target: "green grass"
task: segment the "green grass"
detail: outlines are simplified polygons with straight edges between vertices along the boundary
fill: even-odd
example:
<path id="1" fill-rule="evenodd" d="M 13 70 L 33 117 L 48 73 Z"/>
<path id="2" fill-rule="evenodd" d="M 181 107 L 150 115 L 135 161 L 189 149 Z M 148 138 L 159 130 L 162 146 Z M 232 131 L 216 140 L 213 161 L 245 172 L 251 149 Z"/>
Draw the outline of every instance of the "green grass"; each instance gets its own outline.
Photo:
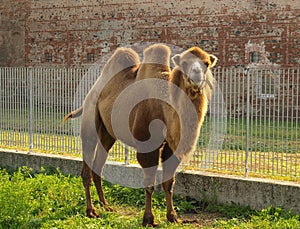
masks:
<path id="1" fill-rule="evenodd" d="M 300 153 L 300 146 L 298 145 L 300 134 L 299 130 L 300 128 L 300 120 L 296 121 L 277 119 L 271 119 L 265 118 L 259 119 L 253 118 L 249 120 L 249 146 L 251 151 L 256 152 L 271 152 L 269 151 L 277 152 Z M 246 119 L 241 117 L 239 118 L 228 118 L 220 119 L 211 117 L 207 117 L 202 127 L 201 133 L 199 141 L 199 145 L 206 148 L 212 133 L 214 135 L 224 132 L 224 140 L 221 149 L 226 150 L 246 150 Z M 213 133 L 213 129 L 212 126 L 214 126 L 217 133 Z M 226 128 L 226 131 L 222 128 Z"/>
<path id="2" fill-rule="evenodd" d="M 251 117 L 249 124 L 249 143 L 250 151 L 257 152 L 297 153 L 300 153 L 299 139 L 300 135 L 300 120 L 295 117 L 292 119 L 277 117 L 266 117 L 259 118 Z M 233 117 L 220 118 L 207 115 L 202 128 L 200 138 L 198 144 L 201 148 L 207 148 L 210 138 L 224 132 L 224 140 L 219 147 L 223 150 L 246 150 L 246 117 L 233 118 Z M 69 120 L 62 128 L 61 123 L 64 116 L 67 112 L 62 107 L 57 108 L 44 106 L 34 108 L 34 135 L 47 135 L 51 136 L 62 135 L 73 137 L 73 132 L 72 127 L 75 123 Z M 0 112 L 1 117 L 0 122 L 1 129 L 6 131 L 17 132 L 24 131 L 28 132 L 29 120 L 29 112 L 27 108 L 21 107 L 10 108 L 5 106 Z"/>
<path id="3" fill-rule="evenodd" d="M 104 182 L 104 190 L 107 199 L 115 210 L 114 212 L 108 212 L 103 209 L 99 209 L 99 204 L 94 187 L 92 187 L 92 194 L 101 217 L 97 219 L 90 219 L 85 217 L 85 201 L 84 192 L 81 181 L 81 178 L 68 176 L 64 175 L 56 169 L 44 168 L 38 173 L 32 173 L 32 170 L 26 167 L 22 167 L 13 173 L 5 169 L 0 169 L 0 204 L 1 208 L 0 215 L 0 229 L 29 228 L 114 228 L 142 228 L 141 226 L 144 204 L 144 191 L 141 189 L 136 189 L 123 187 Z M 270 207 L 261 211 L 256 211 L 249 208 L 233 205 L 229 206 L 216 204 L 203 201 L 188 200 L 180 196 L 176 196 L 174 202 L 182 224 L 170 224 L 165 221 L 165 215 L 166 213 L 164 195 L 161 193 L 155 193 L 153 200 L 153 207 L 156 220 L 159 224 L 159 228 L 257 228 L 300 228 L 300 215 L 294 215 L 287 211 L 277 208 Z"/>

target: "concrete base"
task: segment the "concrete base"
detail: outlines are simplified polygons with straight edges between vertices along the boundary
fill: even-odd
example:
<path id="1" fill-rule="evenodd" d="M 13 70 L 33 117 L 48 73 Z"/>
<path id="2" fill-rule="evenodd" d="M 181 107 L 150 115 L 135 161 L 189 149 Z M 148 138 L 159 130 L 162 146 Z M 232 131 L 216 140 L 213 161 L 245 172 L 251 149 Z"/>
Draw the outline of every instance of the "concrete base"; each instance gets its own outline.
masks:
<path id="1" fill-rule="evenodd" d="M 258 210 L 271 206 L 284 208 L 288 210 L 292 209 L 293 213 L 300 213 L 300 184 L 292 182 L 285 182 L 261 179 L 250 179 L 204 172 L 185 171 L 177 173 L 174 193 L 186 196 L 200 200 L 212 201 L 218 203 L 227 204 L 234 203 L 243 206 L 248 206 Z M 15 169 L 21 166 L 27 166 L 33 168 L 36 172 L 43 166 L 49 166 L 59 168 L 62 173 L 79 176 L 81 171 L 82 159 L 78 158 L 68 157 L 53 155 L 6 151 L 0 151 L 0 166 L 8 166 Z M 143 173 L 141 169 L 138 165 L 127 165 L 116 162 L 107 162 L 103 173 L 104 179 L 112 183 L 116 183 L 128 187 L 142 187 L 143 181 Z M 160 184 L 161 169 L 157 174 L 157 183 Z"/>

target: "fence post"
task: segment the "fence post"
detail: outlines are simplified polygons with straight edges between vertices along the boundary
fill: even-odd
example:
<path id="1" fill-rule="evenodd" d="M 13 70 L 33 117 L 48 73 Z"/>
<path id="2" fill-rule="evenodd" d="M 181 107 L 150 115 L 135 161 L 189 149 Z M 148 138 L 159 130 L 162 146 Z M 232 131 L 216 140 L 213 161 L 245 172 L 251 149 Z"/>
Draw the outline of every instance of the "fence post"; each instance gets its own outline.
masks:
<path id="1" fill-rule="evenodd" d="M 28 68 L 29 84 L 29 153 L 32 153 L 33 145 L 33 121 L 34 117 L 33 104 L 33 78 L 32 67 L 30 67 Z"/>
<path id="2" fill-rule="evenodd" d="M 247 78 L 247 87 L 246 110 L 246 150 L 245 167 L 245 177 L 248 177 L 249 169 L 249 128 L 250 110 L 250 69 L 247 67 L 245 70 L 245 74 Z"/>
<path id="3" fill-rule="evenodd" d="M 125 143 L 125 165 L 129 165 L 129 159 L 128 161 L 129 151 L 128 147 Z"/>

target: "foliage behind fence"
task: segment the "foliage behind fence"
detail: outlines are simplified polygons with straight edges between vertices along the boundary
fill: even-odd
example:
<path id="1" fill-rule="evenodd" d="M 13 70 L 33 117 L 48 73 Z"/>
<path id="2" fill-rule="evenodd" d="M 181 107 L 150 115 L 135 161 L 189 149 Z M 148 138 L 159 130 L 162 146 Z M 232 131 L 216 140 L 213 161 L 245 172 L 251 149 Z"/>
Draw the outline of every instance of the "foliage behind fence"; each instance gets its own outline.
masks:
<path id="1" fill-rule="evenodd" d="M 267 70 L 232 68 L 217 68 L 214 73 L 216 80 L 216 86 L 215 91 L 206 120 L 201 131 L 198 146 L 191 159 L 189 166 L 195 169 L 210 169 L 281 176 L 300 177 L 300 147 L 299 140 L 300 118 L 300 69 L 287 69 Z M 62 128 L 61 121 L 65 114 L 81 105 L 85 96 L 101 72 L 99 67 L 94 66 L 90 68 L 75 69 L 57 68 L 0 68 L 0 147 L 49 152 L 76 154 L 81 153 L 79 133 L 80 119 L 66 123 Z M 135 162 L 135 151 L 118 142 L 110 152 L 110 159 L 129 162 Z"/>

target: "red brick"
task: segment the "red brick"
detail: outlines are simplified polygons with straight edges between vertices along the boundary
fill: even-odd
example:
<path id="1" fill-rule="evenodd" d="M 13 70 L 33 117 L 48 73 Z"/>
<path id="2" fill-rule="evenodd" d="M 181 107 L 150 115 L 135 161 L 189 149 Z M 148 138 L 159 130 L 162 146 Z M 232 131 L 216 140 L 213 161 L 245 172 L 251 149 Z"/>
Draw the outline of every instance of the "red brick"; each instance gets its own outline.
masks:
<path id="1" fill-rule="evenodd" d="M 300 66 L 300 60 L 300 21 L 300 7 L 298 1 L 292 0 L 281 1 L 277 0 L 245 1 L 228 0 L 220 1 L 209 1 L 187 0 L 183 1 L 117 0 L 93 0 L 89 1 L 65 0 L 34 1 L 30 0 L 4 0 L 0 7 L 1 18 L 0 25 L 0 65 L 50 65 L 43 61 L 45 52 L 49 46 L 53 51 L 53 65 L 73 66 L 86 64 L 87 52 L 93 52 L 97 58 L 119 46 L 127 45 L 140 42 L 162 42 L 187 48 L 196 45 L 218 56 L 220 60 L 219 65 L 226 66 L 247 65 L 247 60 L 245 56 L 245 44 L 250 40 L 257 43 L 264 41 L 266 51 L 270 53 L 270 61 L 285 66 Z M 19 42 L 17 50 L 14 42 Z"/>

